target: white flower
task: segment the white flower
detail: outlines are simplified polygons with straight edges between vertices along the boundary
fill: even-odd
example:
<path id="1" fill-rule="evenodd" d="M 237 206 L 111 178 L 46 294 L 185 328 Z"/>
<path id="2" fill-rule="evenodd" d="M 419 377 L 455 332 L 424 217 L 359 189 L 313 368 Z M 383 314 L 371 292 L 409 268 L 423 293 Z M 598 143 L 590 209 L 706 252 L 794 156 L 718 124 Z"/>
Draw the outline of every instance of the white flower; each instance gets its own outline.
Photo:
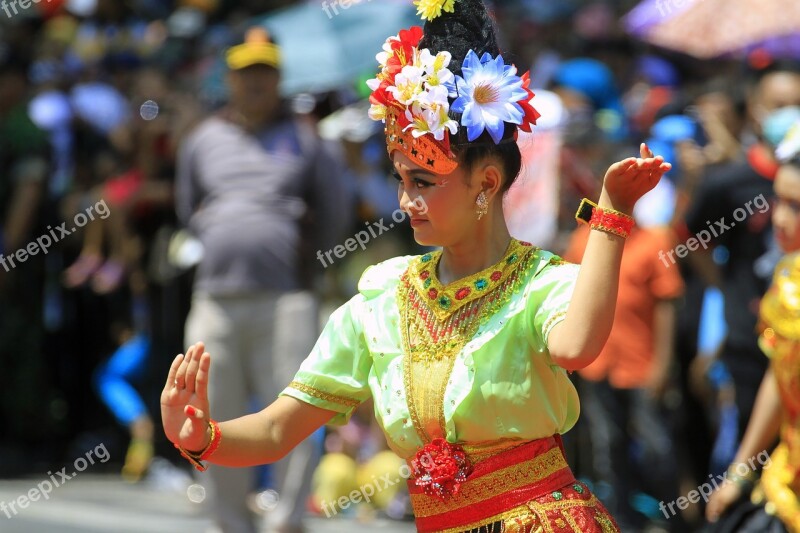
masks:
<path id="1" fill-rule="evenodd" d="M 411 129 L 412 134 L 416 139 L 427 133 L 431 133 L 437 141 L 443 141 L 445 134 L 445 130 L 449 130 L 451 134 L 456 134 L 458 127 L 458 123 L 450 118 L 448 114 L 449 110 L 448 89 L 442 86 L 434 86 L 421 93 L 410 108 L 406 110 L 406 116 L 411 123 L 404 130 Z"/>
<path id="2" fill-rule="evenodd" d="M 423 90 L 423 70 L 417 66 L 404 66 L 400 73 L 395 78 L 395 86 L 389 87 L 388 90 L 392 95 L 394 99 L 403 105 L 409 105 L 416 100 L 418 96 Z"/>
<path id="3" fill-rule="evenodd" d="M 388 110 L 386 106 L 379 104 L 372 104 L 369 110 L 368 114 L 371 119 L 377 121 L 385 121 L 387 116 Z"/>
<path id="4" fill-rule="evenodd" d="M 428 86 L 444 86 L 448 88 L 448 95 L 455 98 L 457 95 L 454 82 L 455 77 L 449 67 L 452 57 L 450 53 L 445 51 L 433 56 L 427 48 L 419 51 L 419 63 L 427 75 L 427 82 Z"/>

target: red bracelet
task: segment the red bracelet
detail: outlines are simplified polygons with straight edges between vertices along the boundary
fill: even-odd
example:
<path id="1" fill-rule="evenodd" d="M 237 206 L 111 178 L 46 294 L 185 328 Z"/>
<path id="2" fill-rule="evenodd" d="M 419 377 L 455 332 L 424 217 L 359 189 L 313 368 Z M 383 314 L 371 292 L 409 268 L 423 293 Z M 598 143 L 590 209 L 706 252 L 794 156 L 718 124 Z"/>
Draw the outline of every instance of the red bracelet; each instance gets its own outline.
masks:
<path id="1" fill-rule="evenodd" d="M 222 436 L 221 430 L 217 422 L 213 420 L 209 420 L 209 424 L 212 430 L 212 439 L 208 447 L 201 453 L 200 460 L 203 461 L 208 460 L 211 456 L 216 451 L 220 444 Z"/>
<path id="2" fill-rule="evenodd" d="M 213 420 L 209 420 L 209 426 L 211 430 L 211 440 L 204 450 L 198 453 L 194 453 L 186 450 L 176 443 L 174 445 L 179 451 L 183 457 L 187 459 L 197 470 L 206 472 L 207 468 L 201 461 L 207 460 L 218 449 L 222 437 L 222 433 L 217 422 Z"/>
<path id="3" fill-rule="evenodd" d="M 621 237 L 628 238 L 634 226 L 635 221 L 630 215 L 611 209 L 607 209 L 595 206 L 589 223 L 591 229 L 602 231 L 620 236 Z"/>

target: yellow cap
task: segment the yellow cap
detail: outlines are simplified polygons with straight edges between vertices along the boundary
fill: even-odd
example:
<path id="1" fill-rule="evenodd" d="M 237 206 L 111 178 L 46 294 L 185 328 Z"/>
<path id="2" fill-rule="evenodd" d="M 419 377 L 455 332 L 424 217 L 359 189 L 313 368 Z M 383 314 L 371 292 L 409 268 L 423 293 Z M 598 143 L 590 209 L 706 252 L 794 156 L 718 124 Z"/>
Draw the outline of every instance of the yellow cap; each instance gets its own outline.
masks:
<path id="1" fill-rule="evenodd" d="M 264 64 L 277 69 L 281 66 L 281 57 L 280 48 L 275 44 L 270 41 L 270 37 L 268 31 L 262 27 L 255 27 L 248 30 L 245 37 L 244 43 L 230 48 L 226 55 L 227 66 L 234 71 L 258 64 Z"/>

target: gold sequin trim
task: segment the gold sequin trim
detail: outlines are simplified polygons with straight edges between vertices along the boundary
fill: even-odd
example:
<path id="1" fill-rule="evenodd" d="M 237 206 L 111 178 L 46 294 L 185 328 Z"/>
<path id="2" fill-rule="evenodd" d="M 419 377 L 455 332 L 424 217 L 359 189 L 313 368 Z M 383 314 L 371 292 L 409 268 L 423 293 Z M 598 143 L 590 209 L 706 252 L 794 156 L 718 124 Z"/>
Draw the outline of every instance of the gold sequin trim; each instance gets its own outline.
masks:
<path id="1" fill-rule="evenodd" d="M 423 494 L 411 494 L 411 501 L 415 516 L 423 518 L 440 514 L 471 506 L 493 497 L 525 486 L 545 478 L 560 470 L 568 467 L 560 449 L 556 447 L 530 460 L 495 471 L 483 476 L 468 481 L 461 485 L 458 495 L 443 502 L 434 497 Z M 466 526 L 460 529 L 471 529 Z"/>
<path id="2" fill-rule="evenodd" d="M 771 465 L 763 471 L 760 484 L 768 504 L 772 504 L 774 512 L 791 531 L 800 531 L 800 500 L 791 485 L 794 480 L 796 465 L 791 465 L 788 460 L 788 446 L 782 442 L 771 455 Z"/>
<path id="3" fill-rule="evenodd" d="M 493 516 L 487 519 L 477 522 L 454 528 L 446 529 L 436 533 L 468 533 L 488 531 L 495 532 L 499 531 L 505 533 L 525 533 L 538 531 L 530 527 L 538 525 L 538 518 L 531 514 L 529 509 L 523 505 Z"/>
<path id="4" fill-rule="evenodd" d="M 316 398 L 348 407 L 356 407 L 362 403 L 361 401 L 332 394 L 322 391 L 318 389 L 297 381 L 292 381 L 288 387 L 292 388 Z"/>
<path id="5" fill-rule="evenodd" d="M 397 289 L 397 299 L 401 321 L 401 335 L 404 354 L 404 383 L 410 416 L 422 442 L 430 442 L 433 438 L 445 436 L 444 398 L 448 381 L 452 372 L 456 356 L 475 335 L 480 326 L 508 302 L 512 294 L 521 289 L 529 271 L 536 263 L 538 256 L 532 246 L 512 240 L 506 258 L 496 265 L 469 278 L 470 283 L 478 283 L 488 271 L 491 282 L 491 273 L 503 271 L 503 275 L 480 291 L 475 291 L 443 316 L 437 315 L 436 308 L 441 308 L 442 300 L 430 298 L 426 286 L 419 286 L 416 282 L 423 279 L 419 275 L 421 264 L 429 265 L 425 279 L 433 283 L 436 254 L 427 254 L 414 260 L 403 275 Z M 458 287 L 466 282 L 462 280 L 451 285 Z"/>
<path id="6" fill-rule="evenodd" d="M 555 325 L 555 323 L 565 318 L 567 313 L 564 311 L 560 311 L 562 312 L 558 312 L 549 318 L 545 323 L 542 330 L 542 335 L 546 335 L 549 330 Z"/>
<path id="7" fill-rule="evenodd" d="M 519 267 L 522 260 L 539 250 L 528 243 L 512 239 L 501 261 L 477 273 L 444 286 L 435 274 L 443 252 L 437 251 L 415 258 L 410 264 L 407 272 L 408 278 L 423 299 L 431 301 L 430 310 L 439 320 L 443 320 L 471 302 L 479 299 L 503 284 Z"/>
<path id="8" fill-rule="evenodd" d="M 570 526 L 573 532 L 580 532 L 579 526 L 569 511 L 569 509 L 579 507 L 599 507 L 599 502 L 593 493 L 588 500 L 572 499 L 566 499 L 558 501 L 543 503 L 535 501 L 527 502 L 529 507 L 540 519 L 545 532 L 550 533 L 555 533 L 552 524 L 546 517 L 548 512 L 557 510 L 561 516 Z M 618 533 L 619 531 L 614 525 L 612 521 L 599 510 L 601 509 L 596 509 L 594 519 L 600 525 L 604 533 Z"/>

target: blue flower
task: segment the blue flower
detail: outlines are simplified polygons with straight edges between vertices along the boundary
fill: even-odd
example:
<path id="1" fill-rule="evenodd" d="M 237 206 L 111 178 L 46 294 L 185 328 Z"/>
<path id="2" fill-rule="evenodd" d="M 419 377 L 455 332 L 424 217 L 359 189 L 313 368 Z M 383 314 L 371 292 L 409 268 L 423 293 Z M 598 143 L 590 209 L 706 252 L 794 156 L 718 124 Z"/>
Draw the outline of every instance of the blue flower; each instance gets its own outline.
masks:
<path id="1" fill-rule="evenodd" d="M 516 75 L 517 69 L 512 65 L 505 65 L 502 55 L 493 59 L 489 53 L 485 53 L 480 59 L 474 51 L 470 49 L 462 65 L 462 76 L 456 76 L 456 84 L 459 96 L 451 106 L 451 110 L 462 114 L 461 125 L 466 127 L 469 141 L 477 139 L 487 129 L 495 143 L 499 144 L 502 139 L 506 122 L 518 125 L 522 124 L 525 114 L 518 102 L 527 99 L 529 95 L 523 87 L 523 79 Z"/>

